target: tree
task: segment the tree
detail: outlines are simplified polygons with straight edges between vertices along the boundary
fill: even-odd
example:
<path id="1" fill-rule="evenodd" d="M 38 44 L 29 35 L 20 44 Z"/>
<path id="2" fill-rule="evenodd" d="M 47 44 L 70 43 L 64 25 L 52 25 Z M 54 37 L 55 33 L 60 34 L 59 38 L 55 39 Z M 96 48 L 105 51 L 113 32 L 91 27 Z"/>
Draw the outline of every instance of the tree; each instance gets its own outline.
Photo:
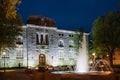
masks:
<path id="1" fill-rule="evenodd" d="M 79 48 L 82 47 L 82 43 L 81 45 L 82 41 L 83 33 L 83 29 L 81 28 L 77 30 L 76 31 L 76 32 L 73 38 L 74 44 L 75 44 L 74 47 L 76 50 L 77 51 L 79 52 Z"/>
<path id="2" fill-rule="evenodd" d="M 91 33 L 93 40 L 93 42 L 94 48 L 98 50 L 99 51 L 105 52 L 109 53 L 110 65 L 113 66 L 113 55 L 115 51 L 115 49 L 120 48 L 120 43 L 119 45 L 120 41 L 120 34 L 119 36 L 120 32 L 120 13 L 118 12 L 110 12 L 105 16 L 101 16 L 97 18 L 94 22 L 93 27 Z"/>
<path id="3" fill-rule="evenodd" d="M 21 0 L 0 0 L 0 13 L 1 11 L 0 16 L 0 36 L 1 34 L 0 41 L 0 49 L 11 49 L 16 47 L 15 44 L 15 42 L 17 38 L 17 36 L 21 34 L 22 28 L 21 26 L 23 25 L 22 20 L 19 14 L 17 14 L 17 9 L 16 7 L 18 3 L 19 5 L 20 1 Z"/>
<path id="4" fill-rule="evenodd" d="M 0 0 L 0 9 L 2 9 L 2 13 L 4 13 L 4 17 L 8 19 L 10 18 L 13 19 L 11 18 L 16 18 L 17 14 L 17 12 L 16 14 L 17 10 L 16 5 L 21 3 L 21 1 L 19 0 Z"/>

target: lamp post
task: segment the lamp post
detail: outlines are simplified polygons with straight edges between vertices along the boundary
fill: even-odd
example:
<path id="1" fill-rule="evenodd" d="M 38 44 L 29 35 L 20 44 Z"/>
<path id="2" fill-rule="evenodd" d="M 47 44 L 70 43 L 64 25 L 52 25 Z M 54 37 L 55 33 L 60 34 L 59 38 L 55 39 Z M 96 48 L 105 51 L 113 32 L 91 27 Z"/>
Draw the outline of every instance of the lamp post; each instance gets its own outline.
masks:
<path id="1" fill-rule="evenodd" d="M 91 54 L 93 55 L 93 59 L 94 61 L 96 57 L 96 53 Z"/>
<path id="2" fill-rule="evenodd" d="M 4 64 L 4 73 L 5 71 L 5 60 L 6 52 L 3 52 Z"/>

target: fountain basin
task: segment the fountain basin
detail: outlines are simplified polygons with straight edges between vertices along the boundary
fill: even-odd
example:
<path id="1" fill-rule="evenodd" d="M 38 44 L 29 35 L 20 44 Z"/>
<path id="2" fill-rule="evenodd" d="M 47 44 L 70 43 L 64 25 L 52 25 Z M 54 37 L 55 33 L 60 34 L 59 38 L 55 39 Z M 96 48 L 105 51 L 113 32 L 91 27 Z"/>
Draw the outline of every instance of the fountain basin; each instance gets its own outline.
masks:
<path id="1" fill-rule="evenodd" d="M 84 73 L 80 73 L 76 72 L 78 73 L 71 71 L 72 72 L 68 71 L 53 71 L 55 72 L 45 73 L 44 78 L 45 76 L 45 80 L 116 80 L 116 75 L 113 74 L 109 72 L 104 72 L 106 73 L 101 72 L 95 73 L 97 72 Z"/>
<path id="2" fill-rule="evenodd" d="M 55 71 L 50 73 L 55 74 L 75 74 L 88 75 L 108 75 L 113 73 L 110 71 L 94 71 L 86 72 L 82 72 L 70 71 Z"/>

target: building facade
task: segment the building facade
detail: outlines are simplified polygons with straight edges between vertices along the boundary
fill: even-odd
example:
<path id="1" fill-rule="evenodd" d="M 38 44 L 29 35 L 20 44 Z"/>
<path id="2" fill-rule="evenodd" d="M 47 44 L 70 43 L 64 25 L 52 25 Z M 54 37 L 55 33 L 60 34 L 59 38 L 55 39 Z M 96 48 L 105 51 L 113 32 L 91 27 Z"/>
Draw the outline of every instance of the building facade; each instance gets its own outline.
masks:
<path id="1" fill-rule="evenodd" d="M 21 66 L 26 67 L 35 67 L 39 65 L 49 65 L 53 66 L 66 65 L 75 65 L 76 60 L 78 51 L 77 53 L 76 49 L 75 51 L 73 37 L 75 33 L 74 31 L 65 30 L 57 29 L 58 28 L 54 26 L 54 22 L 48 19 L 41 17 L 38 18 L 34 17 L 30 17 L 26 25 L 23 26 L 23 31 L 21 36 L 18 36 L 18 40 L 16 42 L 17 48 L 16 48 L 13 50 L 8 50 L 6 51 L 6 55 L 2 55 L 2 51 L 0 57 L 0 67 L 17 67 Z M 40 22 L 43 21 L 46 20 L 45 22 Z M 36 19 L 33 19 L 34 18 Z M 39 23 L 36 23 L 37 22 Z"/>

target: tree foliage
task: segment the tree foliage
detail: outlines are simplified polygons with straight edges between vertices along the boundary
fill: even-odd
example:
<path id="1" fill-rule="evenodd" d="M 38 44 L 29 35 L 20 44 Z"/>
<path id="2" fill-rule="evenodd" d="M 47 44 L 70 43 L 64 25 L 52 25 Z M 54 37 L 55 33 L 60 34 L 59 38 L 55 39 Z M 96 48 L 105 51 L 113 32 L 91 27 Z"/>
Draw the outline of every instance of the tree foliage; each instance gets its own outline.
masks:
<path id="1" fill-rule="evenodd" d="M 82 41 L 83 33 L 83 29 L 81 28 L 77 30 L 76 31 L 76 32 L 73 38 L 75 46 L 74 44 L 74 48 L 78 51 L 79 51 L 79 48 L 82 47 L 82 43 L 81 45 Z"/>
<path id="2" fill-rule="evenodd" d="M 12 18 L 10 19 L 15 18 L 16 18 L 17 14 L 17 12 L 16 14 L 17 10 L 16 5 L 19 4 L 20 4 L 20 0 L 0 0 L 0 9 L 1 7 L 3 14 L 4 12 L 4 17 L 7 18 Z"/>
<path id="3" fill-rule="evenodd" d="M 112 66 L 113 65 L 112 60 L 112 56 L 113 58 L 114 51 L 116 48 L 120 48 L 120 43 L 119 45 L 120 41 L 120 34 L 119 36 L 120 32 L 120 13 L 118 12 L 111 12 L 109 13 L 105 16 L 101 16 L 97 18 L 94 22 L 93 27 L 91 33 L 92 34 L 94 49 L 95 47 L 98 51 L 107 52 L 108 52 L 110 56 L 110 60 Z"/>
<path id="4" fill-rule="evenodd" d="M 1 11 L 0 16 L 0 36 L 1 34 L 0 41 L 0 49 L 10 48 L 9 49 L 16 47 L 15 46 L 15 42 L 18 35 L 20 35 L 20 34 L 22 30 L 21 26 L 23 25 L 21 17 L 18 13 L 17 15 L 17 11 L 16 7 L 19 2 L 19 0 L 0 0 L 0 13 Z"/>

